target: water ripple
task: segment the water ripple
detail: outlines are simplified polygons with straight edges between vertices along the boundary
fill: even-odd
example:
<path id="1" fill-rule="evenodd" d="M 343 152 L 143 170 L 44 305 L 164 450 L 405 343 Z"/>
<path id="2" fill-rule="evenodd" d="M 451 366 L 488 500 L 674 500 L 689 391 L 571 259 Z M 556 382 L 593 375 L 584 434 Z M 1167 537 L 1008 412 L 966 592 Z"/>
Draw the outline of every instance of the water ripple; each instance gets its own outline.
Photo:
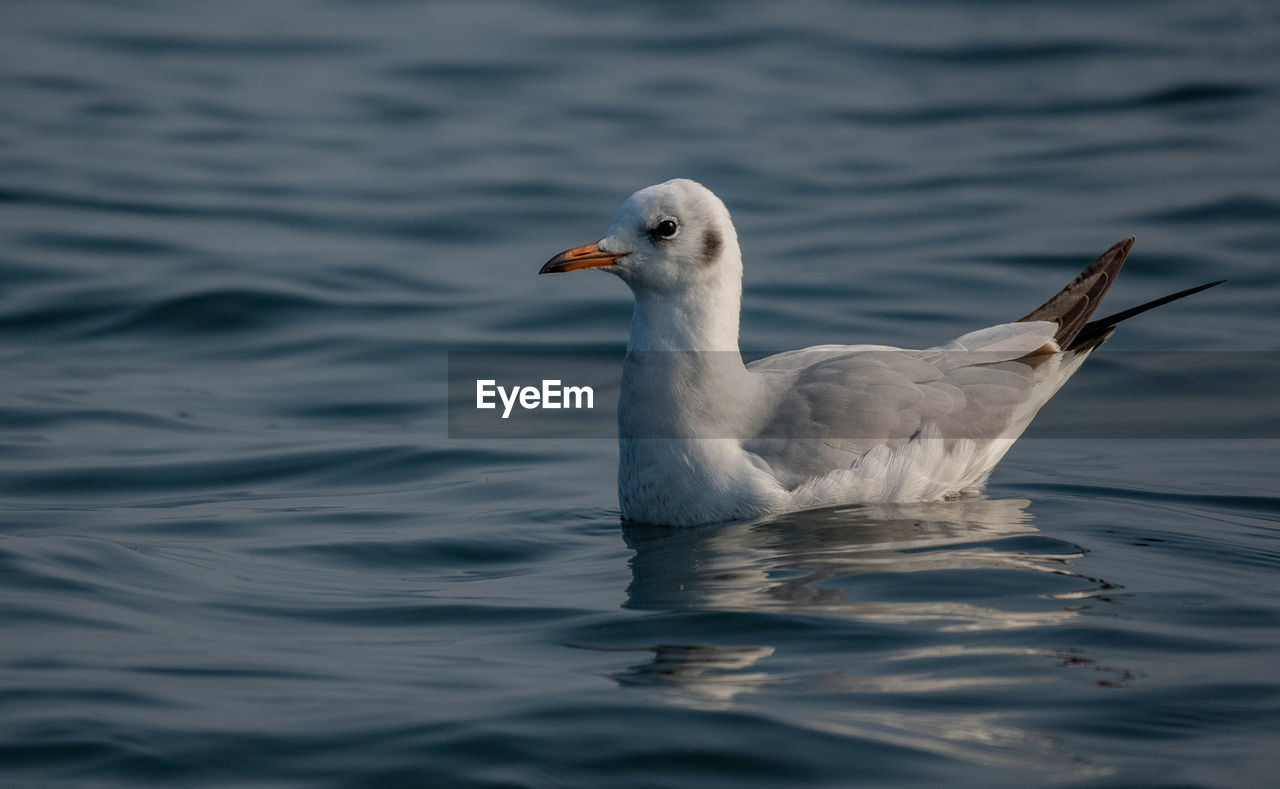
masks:
<path id="1" fill-rule="evenodd" d="M 81 32 L 66 34 L 71 41 L 88 48 L 139 56 L 170 56 L 224 58 L 228 59 L 259 58 L 273 59 L 278 58 L 348 55 L 362 52 L 363 48 L 349 39 L 339 38 L 327 39 L 271 36 L 258 39 L 241 36 L 222 38 L 195 35 Z"/>
<path id="2" fill-rule="evenodd" d="M 450 439 L 446 350 L 621 352 L 630 296 L 612 279 L 536 277 L 550 253 L 600 236 L 617 204 L 636 187 L 679 175 L 701 179 L 727 200 L 747 255 L 744 344 L 773 350 L 838 340 L 927 345 L 1034 306 L 1113 240 L 1137 233 L 1143 244 L 1107 303 L 1116 307 L 1225 276 L 1233 285 L 1131 322 L 1061 395 L 1108 389 L 1099 406 L 1065 424 L 1125 425 L 1154 406 L 1208 394 L 1241 435 L 1256 434 L 1267 381 L 1185 349 L 1272 351 L 1275 336 L 1277 18 L 1264 5 L 969 3 L 499 4 L 315 1 L 222 5 L 139 2 L 17 5 L 5 18 L 0 43 L 10 63 L 0 83 L 0 613 L 0 784 L 600 786 L 1262 785 L 1273 776 L 1280 639 L 1275 441 L 1020 441 L 992 480 L 991 497 L 904 508 L 849 507 L 687 531 L 619 524 L 614 441 Z M 1171 351 L 1165 368 L 1121 363 L 1120 348 Z"/>

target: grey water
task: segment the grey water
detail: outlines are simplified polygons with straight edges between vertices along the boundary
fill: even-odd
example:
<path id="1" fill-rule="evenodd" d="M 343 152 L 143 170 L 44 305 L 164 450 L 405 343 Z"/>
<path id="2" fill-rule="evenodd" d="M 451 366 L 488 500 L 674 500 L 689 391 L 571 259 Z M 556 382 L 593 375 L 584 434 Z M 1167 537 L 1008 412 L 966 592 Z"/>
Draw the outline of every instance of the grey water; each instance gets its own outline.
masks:
<path id="1" fill-rule="evenodd" d="M 18 786 L 1180 786 L 1268 786 L 1280 768 L 1280 434 L 1270 410 L 1280 323 L 1280 12 L 1265 2 L 442 3 L 336 0 L 204 3 L 48 1 L 0 6 L 0 784 Z M 605 437 L 451 438 L 446 377 L 450 353 L 616 353 L 624 346 L 631 299 L 622 284 L 593 272 L 537 278 L 551 254 L 599 238 L 616 206 L 635 189 L 681 175 L 705 182 L 732 210 L 746 258 L 743 347 L 774 350 L 840 341 L 922 347 L 1031 311 L 1111 243 L 1135 234 L 1137 247 L 1104 312 L 1217 278 L 1229 283 L 1127 323 L 1044 412 L 1051 430 L 1016 444 L 979 499 L 895 507 L 856 505 L 753 522 L 680 530 L 620 523 L 614 487 L 616 444 Z M 1143 414 L 1169 415 L 1154 434 L 1120 429 Z"/>

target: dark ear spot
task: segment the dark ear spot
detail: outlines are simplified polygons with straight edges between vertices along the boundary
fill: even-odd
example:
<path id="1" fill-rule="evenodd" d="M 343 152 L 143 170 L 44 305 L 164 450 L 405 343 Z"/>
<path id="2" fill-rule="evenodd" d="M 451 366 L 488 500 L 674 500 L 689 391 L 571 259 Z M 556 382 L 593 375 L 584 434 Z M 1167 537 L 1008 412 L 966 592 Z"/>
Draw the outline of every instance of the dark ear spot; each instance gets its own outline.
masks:
<path id="1" fill-rule="evenodd" d="M 708 265 L 714 262 L 722 249 L 723 243 L 720 233 L 714 229 L 709 229 L 705 231 L 703 238 L 703 263 Z"/>

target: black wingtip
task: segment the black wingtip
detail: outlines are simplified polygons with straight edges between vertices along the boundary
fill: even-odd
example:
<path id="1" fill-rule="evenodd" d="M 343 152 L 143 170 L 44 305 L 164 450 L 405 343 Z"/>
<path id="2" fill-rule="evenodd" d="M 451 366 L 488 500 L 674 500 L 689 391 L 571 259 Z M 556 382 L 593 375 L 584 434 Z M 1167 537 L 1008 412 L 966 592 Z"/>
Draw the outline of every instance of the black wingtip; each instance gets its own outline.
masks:
<path id="1" fill-rule="evenodd" d="M 1021 321 L 1046 321 L 1056 323 L 1058 327 L 1053 340 L 1063 348 L 1073 345 L 1078 334 L 1082 331 L 1104 295 L 1118 275 L 1135 243 L 1135 237 L 1130 236 L 1114 244 L 1088 266 L 1070 283 L 1052 298 L 1032 312 L 1019 319 Z"/>
<path id="2" fill-rule="evenodd" d="M 1145 303 L 1097 320 L 1087 323 L 1072 340 L 1066 350 L 1078 351 L 1097 346 L 1108 337 L 1118 323 L 1150 310 L 1208 289 L 1229 281 L 1222 279 L 1183 290 Z"/>

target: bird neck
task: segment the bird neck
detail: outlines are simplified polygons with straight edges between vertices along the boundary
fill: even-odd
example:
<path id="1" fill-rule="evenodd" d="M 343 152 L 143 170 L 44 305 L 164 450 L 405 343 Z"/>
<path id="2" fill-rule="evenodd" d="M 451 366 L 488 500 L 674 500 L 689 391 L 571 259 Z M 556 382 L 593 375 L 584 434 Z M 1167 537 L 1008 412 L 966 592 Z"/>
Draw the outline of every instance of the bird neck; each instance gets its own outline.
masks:
<path id="1" fill-rule="evenodd" d="M 677 293 L 637 290 L 627 352 L 661 351 L 666 352 L 739 352 L 740 285 L 726 288 L 691 289 Z"/>
<path id="2" fill-rule="evenodd" d="M 622 402 L 618 413 L 623 437 L 730 437 L 738 434 L 741 415 L 757 393 L 738 347 L 739 290 L 735 288 L 727 296 L 704 293 L 660 294 L 637 293 L 622 382 Z"/>

